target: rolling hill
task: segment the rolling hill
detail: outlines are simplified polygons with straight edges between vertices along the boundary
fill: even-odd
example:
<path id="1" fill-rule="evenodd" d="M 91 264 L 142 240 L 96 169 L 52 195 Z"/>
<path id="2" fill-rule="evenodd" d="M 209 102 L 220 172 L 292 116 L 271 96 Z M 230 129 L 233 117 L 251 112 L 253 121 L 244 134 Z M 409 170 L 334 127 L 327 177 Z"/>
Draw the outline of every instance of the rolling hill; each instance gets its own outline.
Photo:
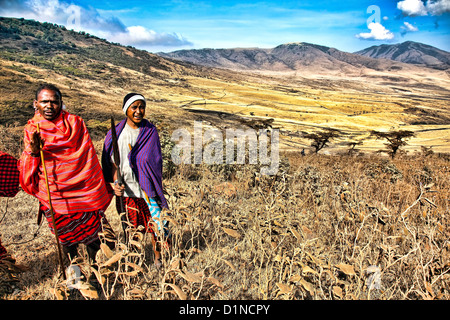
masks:
<path id="1" fill-rule="evenodd" d="M 450 68 L 450 53 L 432 46 L 411 41 L 407 41 L 402 43 L 390 45 L 384 44 L 376 46 L 372 46 L 363 50 L 354 53 L 364 56 L 380 59 L 388 59 L 396 61 L 418 65 L 442 70 L 446 70 Z"/>
<path id="2" fill-rule="evenodd" d="M 23 125 L 34 111 L 32 107 L 33 93 L 38 83 L 46 81 L 58 84 L 66 94 L 66 102 L 83 115 L 91 117 L 93 110 L 97 110 L 97 120 L 102 121 L 107 117 L 98 111 L 108 110 L 109 115 L 117 112 L 121 100 L 127 91 L 137 90 L 151 95 L 158 86 L 169 86 L 167 79 L 190 75 L 194 76 L 201 73 L 201 68 L 193 66 L 186 67 L 180 62 L 176 63 L 145 51 L 112 43 L 84 32 L 75 32 L 58 25 L 30 20 L 7 18 L 0 18 L 0 91 L 2 95 L 0 102 L 0 125 L 7 125 L 15 123 Z M 154 99 L 160 101 L 165 100 L 156 94 Z M 18 109 L 18 112 L 12 113 L 12 109 Z"/>

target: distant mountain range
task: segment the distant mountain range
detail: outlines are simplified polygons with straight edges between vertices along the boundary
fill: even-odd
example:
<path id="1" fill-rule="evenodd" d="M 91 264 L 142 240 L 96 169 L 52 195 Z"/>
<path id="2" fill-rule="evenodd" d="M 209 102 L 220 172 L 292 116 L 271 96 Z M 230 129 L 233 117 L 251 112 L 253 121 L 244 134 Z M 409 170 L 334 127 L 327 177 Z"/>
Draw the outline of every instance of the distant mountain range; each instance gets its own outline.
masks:
<path id="1" fill-rule="evenodd" d="M 308 43 L 301 42 L 284 44 L 270 49 L 255 48 L 205 49 L 181 50 L 168 53 L 159 53 L 160 56 L 204 66 L 225 68 L 236 70 L 262 70 L 278 72 L 289 71 L 306 71 L 322 73 L 333 72 L 355 73 L 362 68 L 366 68 L 381 71 L 399 70 L 406 67 L 402 63 L 413 64 L 443 70 L 450 68 L 450 53 L 425 44 L 410 42 L 392 45 L 375 46 L 353 53 L 344 52 L 334 48 Z"/>
<path id="2" fill-rule="evenodd" d="M 414 64 L 444 70 L 448 69 L 450 66 L 450 53 L 432 46 L 421 43 L 410 41 L 409 41 L 393 45 L 387 45 L 385 44 L 377 46 L 372 46 L 363 50 L 354 53 L 374 58 L 381 58 L 393 60 L 401 62 Z"/>
<path id="3" fill-rule="evenodd" d="M 202 66 L 244 71 L 253 71 L 278 73 L 283 75 L 287 72 L 305 76 L 372 76 L 376 73 L 382 74 L 386 72 L 399 71 L 408 74 L 420 67 L 428 67 L 430 71 L 450 69 L 450 53 L 422 43 L 406 42 L 400 44 L 375 46 L 353 53 L 346 52 L 325 46 L 302 42 L 283 44 L 271 49 L 257 48 L 212 49 L 181 50 L 168 53 L 153 54 L 146 51 L 109 42 L 84 32 L 75 32 L 58 25 L 30 20 L 0 17 L 0 58 L 11 61 L 20 62 L 57 71 L 61 74 L 91 79 L 105 78 L 116 84 L 122 83 L 123 75 L 119 75 L 115 68 L 119 67 L 149 74 L 156 78 L 164 78 L 168 75 L 197 74 Z"/>

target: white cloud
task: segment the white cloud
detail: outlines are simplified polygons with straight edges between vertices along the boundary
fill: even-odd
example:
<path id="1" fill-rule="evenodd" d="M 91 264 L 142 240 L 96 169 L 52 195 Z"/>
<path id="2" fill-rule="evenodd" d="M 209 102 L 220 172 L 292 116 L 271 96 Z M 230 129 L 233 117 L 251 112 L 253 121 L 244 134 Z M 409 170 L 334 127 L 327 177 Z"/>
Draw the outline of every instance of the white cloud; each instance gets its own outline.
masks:
<path id="1" fill-rule="evenodd" d="M 124 31 L 125 27 L 121 21 L 114 17 L 104 17 L 98 13 L 96 9 L 91 7 L 86 8 L 63 1 L 55 0 L 0 0 L 0 15 L 4 16 L 25 18 L 26 19 L 33 19 L 37 21 L 54 23 L 64 25 L 70 29 L 81 31 L 108 30 L 111 32 L 117 32 Z"/>
<path id="2" fill-rule="evenodd" d="M 65 0 L 0 0 L 0 16 L 16 17 L 20 18 L 33 19 L 37 21 L 54 23 L 64 25 L 69 29 L 73 29 L 77 31 L 84 31 L 108 40 L 126 45 L 138 46 L 148 48 L 155 46 L 171 46 L 175 47 L 185 45 L 191 45 L 191 43 L 181 36 L 175 34 L 163 33 L 159 33 L 141 26 L 126 27 L 117 17 L 111 16 L 105 16 L 91 6 L 84 7 L 70 3 Z"/>
<path id="3" fill-rule="evenodd" d="M 411 24 L 407 22 L 404 22 L 404 26 L 400 27 L 403 29 L 409 32 L 415 32 L 419 30 L 416 26 L 414 26 Z"/>
<path id="4" fill-rule="evenodd" d="M 420 30 L 415 26 L 411 24 L 410 23 L 405 21 L 403 26 L 400 27 L 401 31 L 400 32 L 403 37 L 406 33 L 412 32 L 416 32 Z"/>
<path id="5" fill-rule="evenodd" d="M 427 15 L 427 10 L 421 0 L 402 0 L 404 1 L 399 1 L 397 4 L 397 8 L 402 11 L 403 15 L 408 16 L 423 16 Z"/>
<path id="6" fill-rule="evenodd" d="M 360 39 L 367 40 L 390 40 L 394 38 L 394 34 L 379 23 L 377 22 L 371 22 L 373 23 L 369 23 L 368 28 L 371 30 L 370 33 L 359 33 L 359 34 L 355 36 Z"/>
<path id="7" fill-rule="evenodd" d="M 445 13 L 449 13 L 450 11 L 450 0 L 439 0 L 433 1 L 429 0 L 426 5 L 426 7 L 428 11 L 431 15 L 441 15 Z"/>
<path id="8" fill-rule="evenodd" d="M 446 13 L 450 13 L 450 0 L 428 0 L 425 5 L 422 0 L 405 0 L 397 2 L 397 8 L 402 11 L 403 16 L 409 16 L 413 17 L 418 16 L 425 16 L 429 14 L 433 16 L 437 16 Z"/>
<path id="9" fill-rule="evenodd" d="M 115 33 L 110 35 L 109 38 L 111 41 L 120 43 L 126 45 L 141 46 L 143 47 L 156 45 L 159 46 L 166 46 L 173 47 L 185 45 L 191 45 L 191 43 L 183 37 L 179 35 L 174 33 L 170 34 L 166 33 L 158 33 L 152 30 L 150 30 L 142 26 L 129 26 L 122 32 Z"/>

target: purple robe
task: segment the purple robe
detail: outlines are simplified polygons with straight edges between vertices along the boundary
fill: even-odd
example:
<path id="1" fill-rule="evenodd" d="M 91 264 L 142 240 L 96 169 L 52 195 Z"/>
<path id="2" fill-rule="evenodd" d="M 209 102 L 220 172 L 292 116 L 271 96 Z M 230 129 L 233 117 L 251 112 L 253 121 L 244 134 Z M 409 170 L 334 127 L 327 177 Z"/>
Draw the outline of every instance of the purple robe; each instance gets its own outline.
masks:
<path id="1" fill-rule="evenodd" d="M 161 206 L 168 209 L 168 205 L 163 192 L 162 183 L 162 160 L 161 147 L 158 133 L 156 127 L 147 120 L 143 119 L 139 128 L 139 134 L 135 145 L 128 155 L 130 166 L 134 173 L 141 188 L 149 197 L 159 199 Z M 112 163 L 111 158 L 113 154 L 111 129 L 106 136 L 103 148 L 102 157 L 102 161 L 103 173 L 107 182 L 113 182 L 112 169 Z M 116 127 L 117 139 L 119 137 L 126 123 L 127 119 L 123 119 Z"/>

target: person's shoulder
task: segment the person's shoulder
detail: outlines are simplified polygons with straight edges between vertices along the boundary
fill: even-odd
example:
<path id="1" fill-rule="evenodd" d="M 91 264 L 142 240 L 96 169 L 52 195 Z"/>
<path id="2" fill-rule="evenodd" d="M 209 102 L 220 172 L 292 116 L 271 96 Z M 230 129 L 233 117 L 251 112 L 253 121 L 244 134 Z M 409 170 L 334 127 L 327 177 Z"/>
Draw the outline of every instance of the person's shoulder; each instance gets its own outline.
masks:
<path id="1" fill-rule="evenodd" d="M 64 111 L 61 111 L 62 115 L 62 117 L 67 119 L 71 121 L 73 121 L 84 122 L 83 118 L 80 116 L 76 114 L 70 113 L 70 112 L 66 110 L 62 110 Z"/>
<path id="2" fill-rule="evenodd" d="M 82 134 L 86 132 L 87 128 L 87 126 L 85 120 L 79 115 L 67 112 L 68 111 L 62 111 L 64 112 L 63 116 L 72 128 L 77 129 L 77 130 L 82 129 L 79 133 Z"/>
<path id="3" fill-rule="evenodd" d="M 146 127 L 150 129 L 156 129 L 156 126 L 148 120 L 147 119 L 143 119 L 142 124 L 143 122 L 144 127 Z"/>

